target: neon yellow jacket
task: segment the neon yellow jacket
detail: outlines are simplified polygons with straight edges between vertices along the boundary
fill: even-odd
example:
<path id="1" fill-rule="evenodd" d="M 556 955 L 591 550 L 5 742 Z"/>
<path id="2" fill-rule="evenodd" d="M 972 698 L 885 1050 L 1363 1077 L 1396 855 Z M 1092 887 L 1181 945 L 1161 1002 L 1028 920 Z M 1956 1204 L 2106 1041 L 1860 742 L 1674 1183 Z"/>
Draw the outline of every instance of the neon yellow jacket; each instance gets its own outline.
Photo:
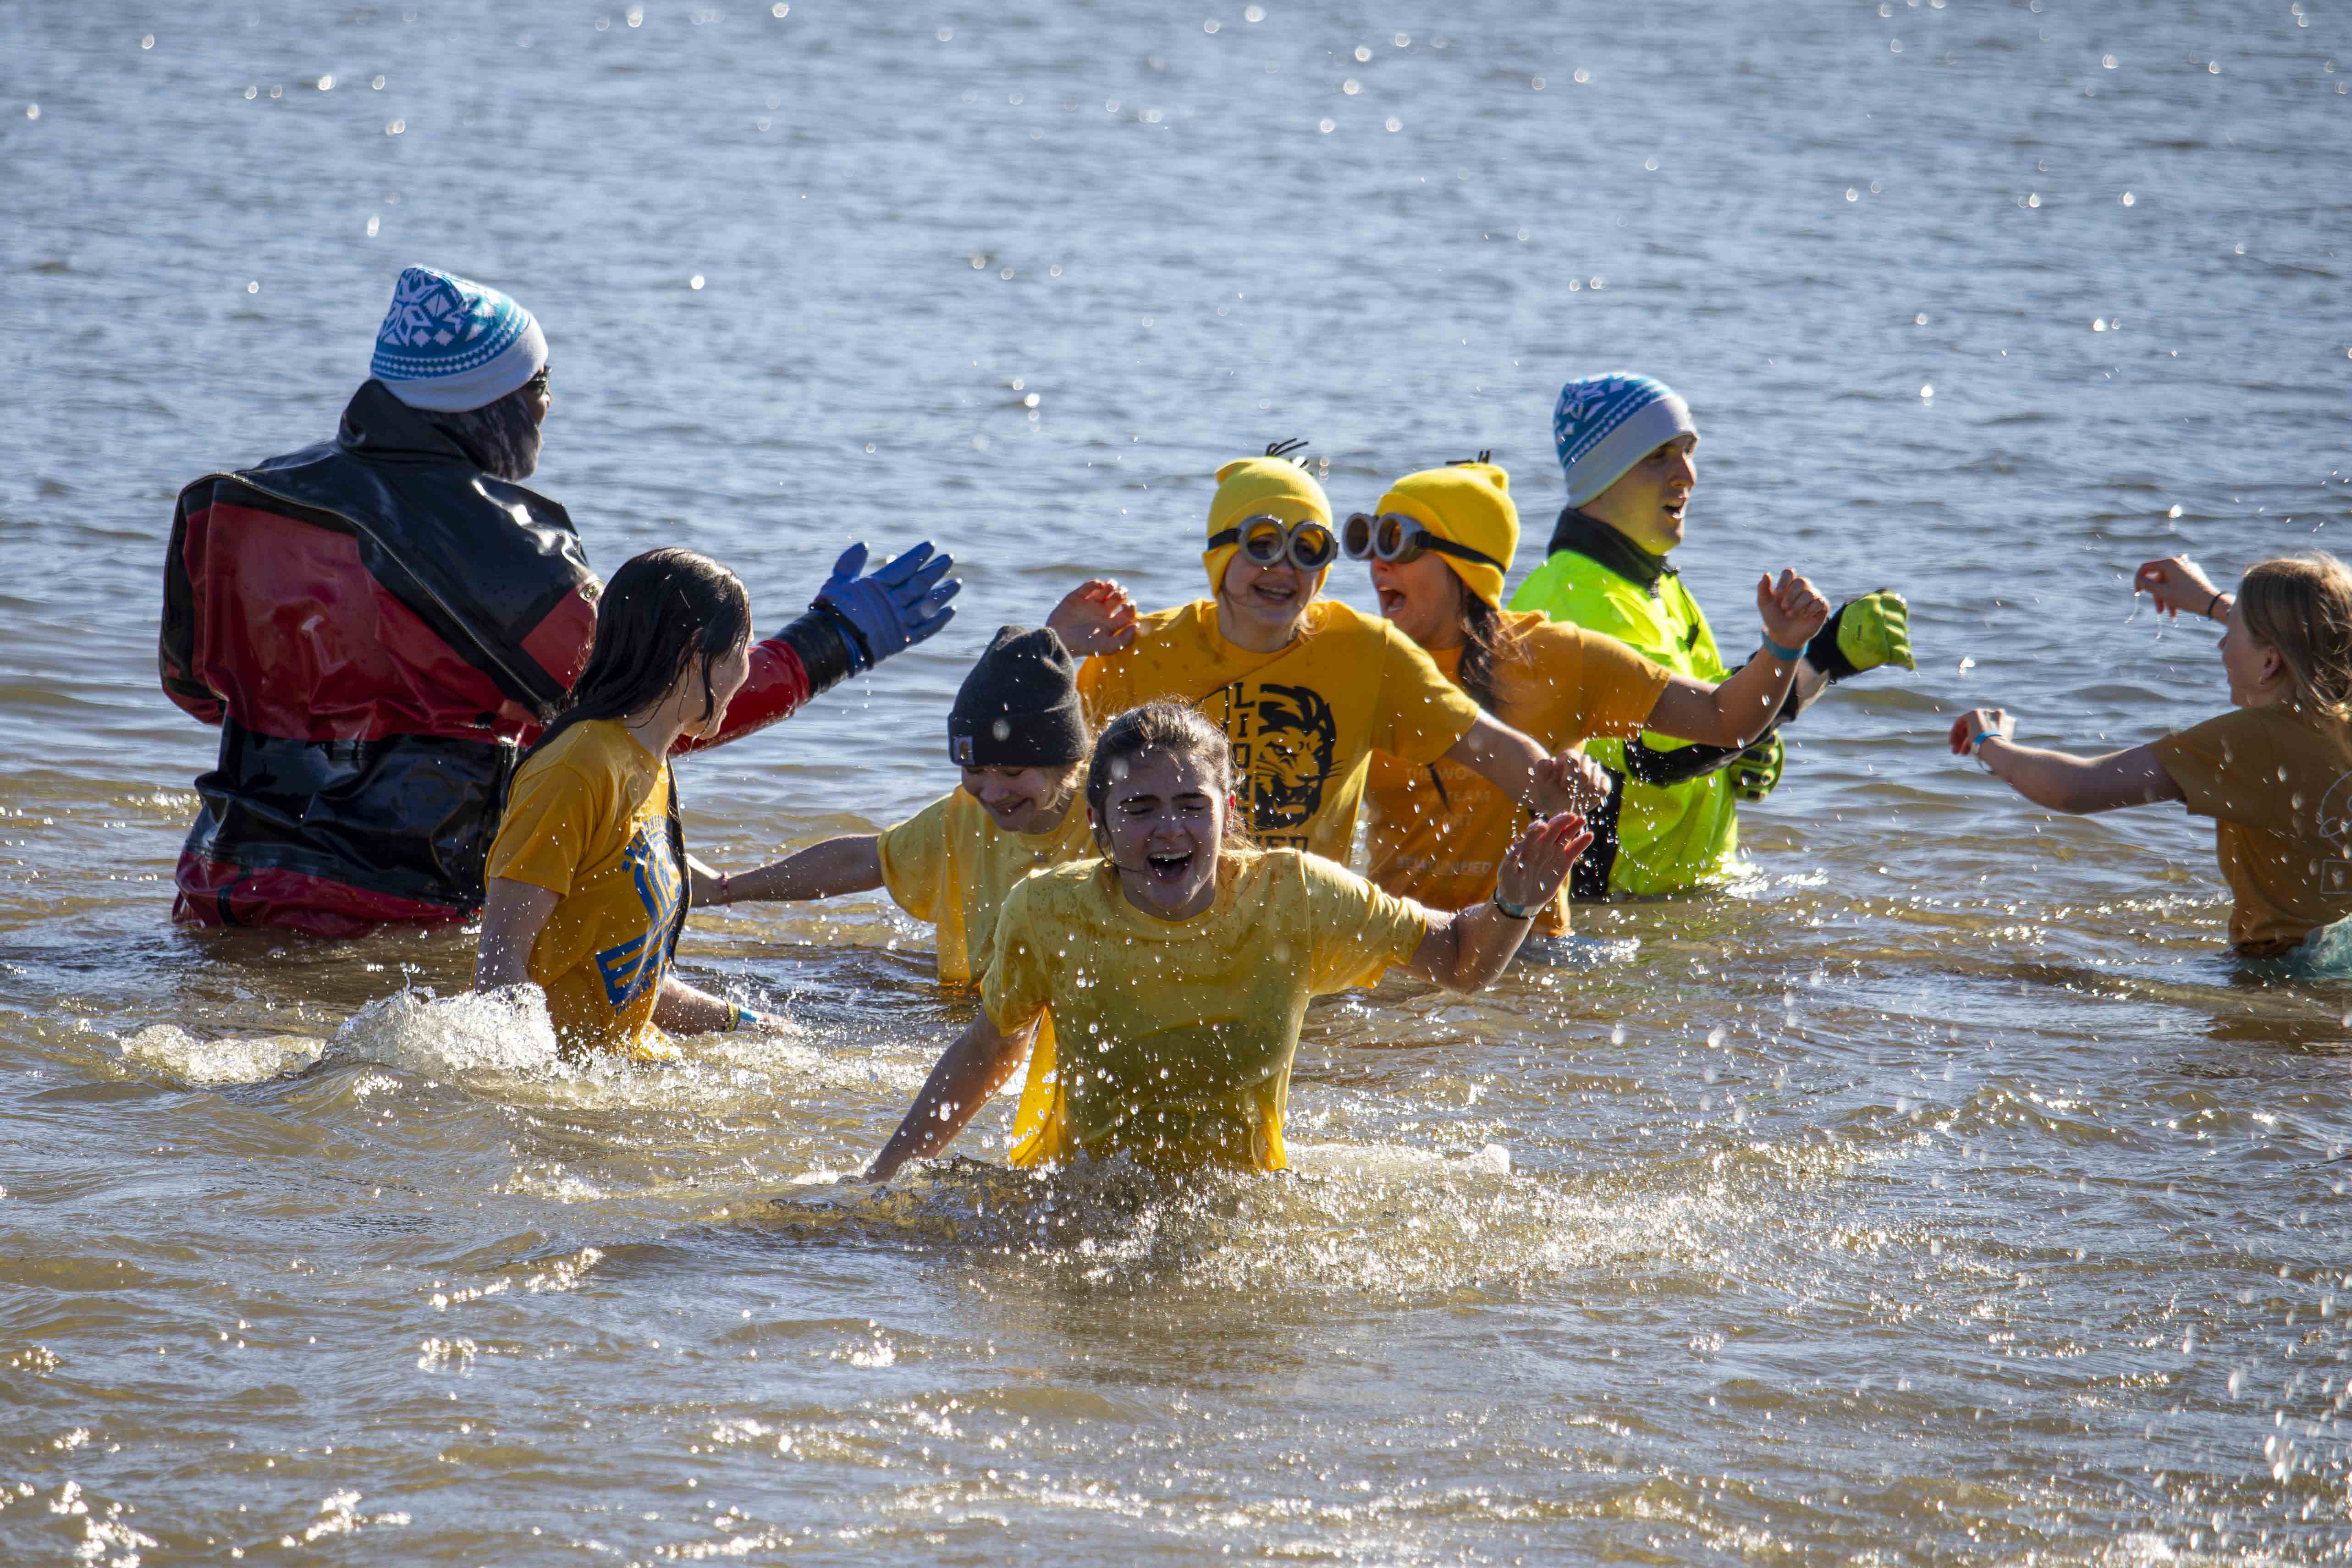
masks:
<path id="1" fill-rule="evenodd" d="M 1713 771 L 1676 785 L 1650 785 L 1625 778 L 1624 740 L 1595 738 L 1586 751 L 1622 778 L 1615 857 L 1607 869 L 1609 893 L 1629 894 L 1667 894 L 1721 882 L 1738 871 L 1736 801 L 1727 770 Z M 1665 667 L 1696 680 L 1719 683 L 1727 674 L 1705 614 L 1676 575 L 1667 572 L 1650 590 L 1575 549 L 1559 549 L 1523 582 L 1510 601 L 1512 610 L 1531 611 L 1618 638 Z M 1690 743 L 1646 736 L 1633 743 L 1668 751 Z M 1608 852 L 1599 844 L 1586 858 Z M 1580 896 L 1599 891 L 1580 884 Z"/>

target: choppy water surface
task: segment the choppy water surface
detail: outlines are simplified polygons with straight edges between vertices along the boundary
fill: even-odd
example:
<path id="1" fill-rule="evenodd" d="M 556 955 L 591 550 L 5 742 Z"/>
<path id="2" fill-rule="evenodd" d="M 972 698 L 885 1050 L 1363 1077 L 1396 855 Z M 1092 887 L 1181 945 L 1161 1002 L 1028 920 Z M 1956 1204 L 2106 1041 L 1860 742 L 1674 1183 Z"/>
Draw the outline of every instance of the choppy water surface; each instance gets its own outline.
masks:
<path id="1" fill-rule="evenodd" d="M 2346 526 L 2347 50 L 2329 6 L 1946 3 L 1630 7 L 1029 6 L 317 5 L 0 5 L 0 803 L 2 1554 L 13 1561 L 1108 1560 L 2114 1563 L 2347 1556 L 2352 983 L 2236 970 L 2208 831 L 2167 810 L 2091 822 L 2045 819 L 1940 747 L 1958 706 L 2000 699 L 2063 744 L 2139 741 L 2223 706 L 2210 631 L 2157 627 L 2124 593 L 2137 561 L 2186 546 L 2223 570 Z M 771 624 L 800 603 L 844 538 L 946 540 L 971 582 L 952 632 L 784 727 L 681 769 L 697 848 L 731 862 L 906 811 L 950 782 L 936 738 L 948 694 L 990 628 L 1109 568 L 1156 603 L 1192 595 L 1209 470 L 1274 436 L 1310 435 L 1344 507 L 1398 472 L 1490 446 L 1514 471 L 1538 542 L 1558 499 L 1545 422 L 1564 374 L 1636 364 L 1688 393 L 1706 434 L 1687 574 L 1734 643 L 1755 572 L 1793 562 L 1834 591 L 1910 591 L 1923 668 L 1840 691 L 1807 719 L 1782 789 L 1748 819 L 1759 879 L 1736 894 L 1590 916 L 1585 946 L 1467 1002 L 1396 984 L 1314 1011 L 1293 1099 L 1298 1175 L 1160 1191 L 1113 1171 L 1048 1185 L 1002 1171 L 1002 1107 L 945 1166 L 878 1195 L 840 1179 L 877 1145 L 971 1004 L 929 986 L 924 935 L 876 903 L 698 920 L 689 969 L 789 1013 L 791 1033 L 704 1043 L 675 1071 L 565 1071 L 532 1022 L 466 1000 L 467 940 L 389 935 L 352 946 L 171 929 L 165 879 L 213 742 L 154 689 L 156 569 L 179 484 L 323 435 L 362 370 L 393 272 L 420 258 L 506 284 L 546 321 L 557 392 L 542 485 L 572 507 L 598 563 L 686 539 L 739 566 Z"/>

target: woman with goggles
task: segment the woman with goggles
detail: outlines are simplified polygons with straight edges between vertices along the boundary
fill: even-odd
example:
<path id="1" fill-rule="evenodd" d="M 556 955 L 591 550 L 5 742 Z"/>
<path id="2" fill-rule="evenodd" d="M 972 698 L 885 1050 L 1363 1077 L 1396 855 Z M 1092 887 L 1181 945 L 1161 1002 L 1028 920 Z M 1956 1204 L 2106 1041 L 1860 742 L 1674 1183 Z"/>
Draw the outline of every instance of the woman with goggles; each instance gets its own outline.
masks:
<path id="1" fill-rule="evenodd" d="M 1090 721 L 1097 725 L 1143 703 L 1168 699 L 1201 707 L 1229 737 L 1246 828 L 1262 846 L 1302 848 L 1345 863 L 1371 755 L 1383 750 L 1422 767 L 1448 757 L 1508 799 L 1547 816 L 1597 808 L 1604 778 L 1581 758 L 1554 758 L 1534 740 L 1487 716 L 1398 630 L 1346 604 L 1317 597 L 1339 549 L 1322 486 L 1289 455 L 1297 444 L 1276 444 L 1265 454 L 1222 466 L 1207 521 L 1203 562 L 1213 597 L 1143 617 L 1136 642 L 1121 653 L 1087 659 L 1078 680 Z"/>
<path id="2" fill-rule="evenodd" d="M 1349 558 L 1368 560 L 1383 616 L 1423 650 L 1473 701 L 1549 749 L 1577 746 L 1594 737 L 1630 737 L 1645 729 L 1701 744 L 1684 750 L 1727 758 L 1751 744 L 1781 709 L 1796 674 L 1797 651 L 1827 620 L 1827 605 L 1806 580 L 1789 572 L 1759 584 L 1757 601 L 1765 632 L 1759 655 L 1717 685 L 1673 673 L 1615 639 L 1534 613 L 1501 610 L 1504 578 L 1518 544 L 1518 522 L 1506 472 L 1482 458 L 1408 475 L 1391 486 L 1372 513 L 1351 516 L 1341 533 Z M 1497 868 L 1525 823 L 1519 805 L 1444 758 L 1430 766 L 1383 754 L 1374 759 L 1369 780 L 1370 881 L 1434 907 L 1466 908 L 1492 896 Z M 1618 805 L 1614 794 L 1594 813 L 1597 853 Z M 1566 930 L 1565 895 L 1548 912 L 1541 929 Z"/>

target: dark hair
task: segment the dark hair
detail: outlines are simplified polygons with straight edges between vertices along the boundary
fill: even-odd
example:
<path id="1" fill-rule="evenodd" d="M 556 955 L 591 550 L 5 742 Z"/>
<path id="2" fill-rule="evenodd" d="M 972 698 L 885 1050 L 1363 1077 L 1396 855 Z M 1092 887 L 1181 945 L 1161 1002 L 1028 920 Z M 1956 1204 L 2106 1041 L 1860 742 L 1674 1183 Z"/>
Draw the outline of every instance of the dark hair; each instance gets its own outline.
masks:
<path id="1" fill-rule="evenodd" d="M 488 404 L 462 412 L 415 411 L 423 421 L 448 436 L 475 465 L 494 477 L 520 484 L 535 471 L 541 444 L 541 430 L 529 410 L 536 389 L 544 389 L 544 370 L 523 386 Z"/>
<path id="2" fill-rule="evenodd" d="M 1230 744 L 1224 732 L 1197 709 L 1180 703 L 1159 700 L 1132 708 L 1114 717 L 1097 738 L 1085 784 L 1087 809 L 1097 822 L 1107 821 L 1107 804 L 1112 785 L 1145 756 L 1158 751 L 1201 765 L 1212 777 L 1218 795 L 1230 795 L 1234 782 Z M 1223 849 L 1231 850 L 1247 845 L 1244 823 L 1234 817 L 1224 824 Z"/>
<path id="3" fill-rule="evenodd" d="M 748 593 L 739 579 L 719 562 L 689 549 L 667 548 L 646 552 L 623 564 L 606 585 L 599 603 L 593 647 L 585 669 L 558 708 L 558 715 L 532 748 L 535 752 L 575 723 L 624 717 L 659 702 L 692 660 L 699 656 L 704 701 L 700 723 L 711 717 L 718 702 L 711 682 L 711 664 L 747 642 L 751 629 Z"/>
<path id="4" fill-rule="evenodd" d="M 1460 627 L 1464 648 L 1456 668 L 1457 684 L 1480 707 L 1491 713 L 1495 710 L 1495 664 L 1507 632 L 1498 609 L 1464 585 L 1461 594 Z"/>

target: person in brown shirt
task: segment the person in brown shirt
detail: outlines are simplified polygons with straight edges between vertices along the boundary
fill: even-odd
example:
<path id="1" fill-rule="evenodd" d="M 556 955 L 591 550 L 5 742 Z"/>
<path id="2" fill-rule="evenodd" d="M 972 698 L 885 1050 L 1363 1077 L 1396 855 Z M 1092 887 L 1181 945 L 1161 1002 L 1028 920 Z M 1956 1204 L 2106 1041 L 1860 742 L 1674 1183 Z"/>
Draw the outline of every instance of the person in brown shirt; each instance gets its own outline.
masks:
<path id="1" fill-rule="evenodd" d="M 2291 952 L 2319 928 L 2352 915 L 2352 570 L 2329 554 L 2314 554 L 2261 561 L 2247 570 L 2236 596 L 2221 591 L 2185 556 L 2146 562 L 2135 576 L 2135 591 L 2150 592 L 2159 612 L 2204 615 L 2227 626 L 2220 645 L 2234 710 L 2147 745 L 2091 758 L 2018 745 L 2011 716 L 2000 709 L 1974 709 L 1954 724 L 1949 741 L 1956 755 L 1973 752 L 1990 771 L 2038 805 L 2074 814 L 2168 800 L 2183 801 L 2190 813 L 2215 818 L 2218 861 L 2235 899 L 2230 936 L 2242 956 L 2270 957 Z"/>

